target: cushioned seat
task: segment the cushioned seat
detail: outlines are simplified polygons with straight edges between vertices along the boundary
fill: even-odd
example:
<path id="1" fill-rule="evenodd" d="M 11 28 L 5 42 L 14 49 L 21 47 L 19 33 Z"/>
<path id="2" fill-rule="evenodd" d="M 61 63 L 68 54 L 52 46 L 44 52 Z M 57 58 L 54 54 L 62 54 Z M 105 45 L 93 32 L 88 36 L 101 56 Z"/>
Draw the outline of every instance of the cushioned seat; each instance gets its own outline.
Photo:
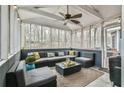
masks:
<path id="1" fill-rule="evenodd" d="M 59 56 L 46 58 L 41 58 L 35 61 L 35 63 L 39 62 L 40 60 L 40 62 L 44 61 L 48 62 L 46 61 L 50 61 L 54 60 L 52 61 L 57 60 L 68 58 L 75 58 L 75 56 L 72 56 L 68 55 L 66 56 Z"/>
<path id="2" fill-rule="evenodd" d="M 91 61 L 93 59 L 90 58 L 82 57 L 78 57 L 75 59 L 87 61 Z"/>
<path id="3" fill-rule="evenodd" d="M 64 59 L 64 57 L 52 57 L 48 58 L 41 58 L 35 61 L 34 63 L 41 62 L 45 62 L 43 61 L 47 62 L 52 61 L 63 59 Z"/>
<path id="4" fill-rule="evenodd" d="M 75 58 L 76 56 L 67 55 L 65 56 L 57 56 L 53 57 L 41 58 L 37 60 L 34 62 L 36 67 L 37 68 L 45 66 L 49 66 L 50 67 L 55 66 L 56 63 L 65 61 L 67 57 L 68 58 Z"/>
<path id="5" fill-rule="evenodd" d="M 56 78 L 57 78 L 55 74 L 53 74 L 53 73 L 48 67 L 44 67 L 36 69 L 30 70 L 31 71 L 26 71 L 25 65 L 25 61 L 21 61 L 19 64 L 18 68 L 17 66 L 16 74 L 17 82 L 19 87 L 23 87 L 28 86 L 29 88 L 29 86 L 33 87 L 44 86 L 45 84 L 46 87 L 50 85 L 51 81 L 53 85 L 53 81 L 54 83 L 53 87 L 54 86 L 56 86 Z"/>
<path id="6" fill-rule="evenodd" d="M 83 68 L 84 67 L 87 68 L 87 67 L 91 67 L 92 66 L 91 61 L 92 63 L 92 59 L 90 58 L 80 57 L 78 57 L 74 60 L 77 62 L 81 64 Z"/>
<path id="7" fill-rule="evenodd" d="M 30 87 L 40 86 L 53 81 L 57 79 L 55 78 L 57 78 L 55 74 L 53 74 L 51 70 L 47 67 L 44 67 L 40 68 L 36 70 L 34 70 L 36 69 L 32 70 L 26 72 L 26 76 L 25 80 L 26 82 L 26 86 L 32 86 Z"/>
<path id="8" fill-rule="evenodd" d="M 94 58 L 95 60 L 94 55 L 93 53 L 86 53 L 81 57 L 74 58 L 76 59 L 74 60 L 82 65 L 82 67 L 83 67 L 87 68 L 92 66 L 96 63 L 95 62 Z"/>

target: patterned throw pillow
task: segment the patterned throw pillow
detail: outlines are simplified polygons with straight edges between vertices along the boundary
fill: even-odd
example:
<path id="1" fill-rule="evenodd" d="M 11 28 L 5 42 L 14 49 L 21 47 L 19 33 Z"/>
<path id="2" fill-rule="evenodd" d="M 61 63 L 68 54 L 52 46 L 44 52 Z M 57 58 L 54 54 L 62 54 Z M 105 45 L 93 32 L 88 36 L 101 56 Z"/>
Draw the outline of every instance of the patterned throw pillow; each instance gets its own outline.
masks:
<path id="1" fill-rule="evenodd" d="M 58 56 L 64 56 L 64 52 L 58 52 Z"/>
<path id="2" fill-rule="evenodd" d="M 33 52 L 33 54 L 36 60 L 40 59 L 40 56 L 38 52 Z"/>
<path id="3" fill-rule="evenodd" d="M 69 51 L 69 55 L 75 56 L 73 55 L 75 55 L 75 51 L 71 50 Z"/>
<path id="4" fill-rule="evenodd" d="M 47 54 L 48 57 L 54 57 L 55 55 L 55 53 L 49 52 Z"/>

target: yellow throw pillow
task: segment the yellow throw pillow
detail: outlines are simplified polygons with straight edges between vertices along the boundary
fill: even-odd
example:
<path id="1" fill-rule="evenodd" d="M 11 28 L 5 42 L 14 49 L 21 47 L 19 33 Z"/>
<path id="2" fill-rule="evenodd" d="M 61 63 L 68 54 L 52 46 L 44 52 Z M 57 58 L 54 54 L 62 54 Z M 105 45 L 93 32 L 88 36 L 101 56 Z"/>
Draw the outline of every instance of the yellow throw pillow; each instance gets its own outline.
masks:
<path id="1" fill-rule="evenodd" d="M 34 52 L 33 54 L 36 60 L 40 59 L 40 56 L 38 52 Z"/>
<path id="2" fill-rule="evenodd" d="M 69 51 L 69 55 L 75 56 L 73 55 L 75 55 L 75 51 L 71 50 Z"/>

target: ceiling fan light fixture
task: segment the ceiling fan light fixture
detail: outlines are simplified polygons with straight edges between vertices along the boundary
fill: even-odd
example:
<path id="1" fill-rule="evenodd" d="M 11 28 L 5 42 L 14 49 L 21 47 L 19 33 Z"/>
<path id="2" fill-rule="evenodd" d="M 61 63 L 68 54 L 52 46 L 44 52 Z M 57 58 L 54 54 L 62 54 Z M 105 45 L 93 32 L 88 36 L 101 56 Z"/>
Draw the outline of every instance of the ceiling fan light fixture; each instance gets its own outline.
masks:
<path id="1" fill-rule="evenodd" d="M 67 4 L 67 13 L 66 14 L 59 12 L 60 15 L 63 16 L 65 21 L 64 20 L 64 24 L 65 26 L 68 22 L 69 21 L 70 21 L 75 24 L 79 24 L 80 23 L 77 19 L 77 18 L 81 18 L 82 17 L 82 13 L 79 13 L 72 16 L 69 12 L 69 6 Z"/>
<path id="2" fill-rule="evenodd" d="M 20 19 L 21 18 L 17 17 L 17 20 L 20 21 Z"/>

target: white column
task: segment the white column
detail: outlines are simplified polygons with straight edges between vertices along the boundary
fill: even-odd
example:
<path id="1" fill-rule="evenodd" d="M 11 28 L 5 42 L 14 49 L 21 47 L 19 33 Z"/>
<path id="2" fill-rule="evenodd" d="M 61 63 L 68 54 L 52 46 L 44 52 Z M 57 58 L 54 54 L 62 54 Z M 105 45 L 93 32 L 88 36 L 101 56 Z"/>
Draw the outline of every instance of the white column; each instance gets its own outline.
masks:
<path id="1" fill-rule="evenodd" d="M 96 46 L 96 34 L 97 28 L 95 26 L 94 33 L 94 49 Z"/>
<path id="2" fill-rule="evenodd" d="M 14 16 L 14 9 L 12 5 L 10 8 L 10 37 L 11 35 L 10 40 L 10 50 L 11 48 L 10 53 L 14 53 L 14 19 L 15 21 Z"/>
<path id="3" fill-rule="evenodd" d="M 60 48 L 60 32 L 61 30 L 59 28 L 58 35 L 58 48 Z"/>
<path id="4" fill-rule="evenodd" d="M 0 60 L 1 58 L 1 36 L 0 38 Z M 1 35 L 1 15 L 0 17 L 0 37 Z M 1 5 L 0 7 L 0 16 L 1 14 Z"/>
<path id="5" fill-rule="evenodd" d="M 20 51 L 20 19 L 17 24 L 18 24 L 17 27 L 17 39 L 18 37 L 17 42 L 18 40 L 17 47 L 17 52 Z"/>
<path id="6" fill-rule="evenodd" d="M 107 29 L 104 29 L 104 66 L 102 67 L 107 68 L 108 68 L 108 64 L 107 55 Z"/>
<path id="7" fill-rule="evenodd" d="M 21 22 L 21 47 L 23 50 L 24 46 L 25 37 L 24 34 L 25 34 L 24 31 L 24 26 Z"/>
<path id="8" fill-rule="evenodd" d="M 50 46 L 52 49 L 52 28 L 50 28 Z"/>
<path id="9" fill-rule="evenodd" d="M 15 36 L 14 34 L 15 47 L 15 49 L 14 47 L 16 53 L 18 50 L 18 22 L 17 17 L 17 13 L 15 11 L 15 23 L 14 26 L 15 24 L 14 29 Z"/>
<path id="10" fill-rule="evenodd" d="M 64 30 L 64 47 L 62 48 L 66 48 L 66 42 L 67 44 L 66 37 L 66 32 L 68 32 Z"/>
<path id="11" fill-rule="evenodd" d="M 101 25 L 101 44 L 102 56 L 102 60 L 101 64 L 102 62 L 101 67 L 104 67 L 104 57 L 105 53 L 104 48 L 104 33 L 103 22 Z"/>
<path id="12" fill-rule="evenodd" d="M 26 29 L 30 29 L 28 30 L 29 32 L 27 33 L 30 33 L 29 36 L 29 49 L 31 49 L 31 28 L 31 24 L 27 25 L 30 27 Z"/>
<path id="13" fill-rule="evenodd" d="M 118 52 L 119 50 L 119 41 L 120 37 L 119 34 L 119 30 L 117 30 L 116 33 L 117 33 L 116 36 L 116 46 Z"/>
<path id="14" fill-rule="evenodd" d="M 72 43 L 72 29 L 71 32 L 71 48 L 73 48 Z"/>
<path id="15" fill-rule="evenodd" d="M 124 4 L 122 7 L 122 32 L 121 36 L 122 34 L 121 41 L 121 86 L 124 87 L 124 16 L 123 18 L 124 14 Z"/>
<path id="16" fill-rule="evenodd" d="M 43 48 L 43 26 L 41 26 L 41 48 Z M 51 32 L 52 34 L 52 31 Z"/>
<path id="17" fill-rule="evenodd" d="M 1 53 L 1 59 L 7 59 L 8 53 L 8 38 L 7 40 L 8 36 L 9 26 L 9 22 L 8 11 L 9 9 L 7 5 L 3 5 L 2 7 L 1 5 L 1 51 L 2 55 Z"/>
<path id="18" fill-rule="evenodd" d="M 83 44 L 84 38 L 83 39 L 84 35 L 83 27 L 82 26 L 81 33 L 81 48 L 85 47 L 83 46 L 84 42 Z"/>
<path id="19" fill-rule="evenodd" d="M 21 21 L 20 19 L 19 26 L 19 50 L 21 50 Z"/>
<path id="20" fill-rule="evenodd" d="M 89 43 L 88 41 L 89 45 L 89 48 L 91 48 L 91 32 L 92 26 L 90 24 L 89 33 Z"/>

